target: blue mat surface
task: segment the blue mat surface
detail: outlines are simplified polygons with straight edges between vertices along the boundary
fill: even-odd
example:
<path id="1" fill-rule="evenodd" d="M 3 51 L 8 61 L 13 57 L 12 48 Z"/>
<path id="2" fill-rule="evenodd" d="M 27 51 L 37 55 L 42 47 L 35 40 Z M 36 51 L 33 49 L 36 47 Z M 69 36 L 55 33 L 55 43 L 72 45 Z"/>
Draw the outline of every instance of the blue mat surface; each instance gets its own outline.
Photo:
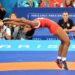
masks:
<path id="1" fill-rule="evenodd" d="M 2 51 L 4 52 L 0 52 L 0 62 L 32 62 L 33 60 L 33 62 L 37 61 L 41 62 L 39 61 L 45 61 L 43 62 L 48 61 L 55 61 L 57 57 L 57 50 L 56 52 L 54 51 L 9 51 L 11 52 L 7 51 L 6 52 Z M 75 53 L 73 50 L 72 52 L 68 52 L 67 57 L 67 61 L 75 62 Z"/>
<path id="2" fill-rule="evenodd" d="M 7 71 L 3 72 L 5 71 L 1 72 L 0 71 L 0 75 L 75 75 L 75 71 L 67 71 L 63 70 L 65 71 L 52 70 L 34 70 L 32 71 Z"/>

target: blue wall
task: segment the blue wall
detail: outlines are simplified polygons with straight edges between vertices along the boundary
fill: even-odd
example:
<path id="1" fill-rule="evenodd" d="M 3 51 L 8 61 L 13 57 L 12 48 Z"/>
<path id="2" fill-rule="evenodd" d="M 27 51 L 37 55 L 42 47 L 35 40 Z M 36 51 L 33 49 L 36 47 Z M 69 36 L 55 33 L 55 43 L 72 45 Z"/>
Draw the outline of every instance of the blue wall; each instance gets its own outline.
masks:
<path id="1" fill-rule="evenodd" d="M 6 9 L 7 14 L 6 15 L 6 16 L 10 16 L 8 15 L 12 12 L 13 8 L 16 4 L 17 0 L 0 0 L 0 1 L 5 9 Z"/>
<path id="2" fill-rule="evenodd" d="M 75 18 L 75 9 L 65 8 L 43 8 L 45 9 L 37 8 L 14 8 L 14 11 L 18 17 L 26 17 L 28 19 L 32 20 L 38 17 L 40 18 L 41 17 L 49 18 L 56 22 L 58 22 L 61 17 L 62 19 L 62 14 L 65 10 L 66 11 L 70 13 L 69 15 L 72 20 L 73 20 L 75 26 L 75 20 L 74 22 Z M 44 40 L 49 39 L 54 39 L 52 40 L 57 39 L 56 37 L 52 36 L 52 33 L 51 35 L 47 28 L 43 28 L 42 30 L 41 28 L 36 30 L 34 35 L 33 38 L 36 39 L 40 39 Z M 69 35 L 71 40 L 74 39 L 75 39 L 75 32 L 71 33 L 70 31 Z M 59 13 L 59 11 L 60 11 L 60 12 Z"/>

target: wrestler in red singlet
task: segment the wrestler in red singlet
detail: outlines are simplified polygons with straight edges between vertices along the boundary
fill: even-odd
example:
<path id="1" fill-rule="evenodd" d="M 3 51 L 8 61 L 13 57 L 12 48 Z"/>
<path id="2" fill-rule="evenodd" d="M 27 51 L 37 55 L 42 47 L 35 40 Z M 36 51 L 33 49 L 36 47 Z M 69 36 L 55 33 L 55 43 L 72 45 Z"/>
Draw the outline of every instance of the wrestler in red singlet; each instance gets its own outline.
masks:
<path id="1" fill-rule="evenodd" d="M 47 18 L 38 18 L 34 20 L 39 20 L 39 22 L 38 26 L 34 27 L 37 28 L 48 28 L 50 32 L 54 35 L 56 35 L 56 32 L 59 27 L 59 25 L 53 21 Z"/>

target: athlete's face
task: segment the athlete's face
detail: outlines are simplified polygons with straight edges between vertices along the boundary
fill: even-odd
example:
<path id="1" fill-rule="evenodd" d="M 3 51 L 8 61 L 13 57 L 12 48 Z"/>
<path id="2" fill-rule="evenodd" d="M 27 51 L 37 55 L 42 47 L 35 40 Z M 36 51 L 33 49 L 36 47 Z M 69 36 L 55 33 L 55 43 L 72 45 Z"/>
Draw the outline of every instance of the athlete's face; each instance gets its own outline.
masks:
<path id="1" fill-rule="evenodd" d="M 64 20 L 68 20 L 69 16 L 69 14 L 67 13 L 63 13 L 63 15 L 62 15 Z"/>
<path id="2" fill-rule="evenodd" d="M 32 3 L 33 1 L 34 0 L 29 0 L 29 3 Z"/>
<path id="3" fill-rule="evenodd" d="M 27 25 L 26 24 L 24 28 L 25 32 L 31 31 L 30 30 L 32 29 L 31 26 Z"/>
<path id="4" fill-rule="evenodd" d="M 0 2 L 0 8 L 2 8 L 2 4 Z"/>
<path id="5" fill-rule="evenodd" d="M 41 2 L 44 2 L 46 0 L 41 0 Z"/>
<path id="6" fill-rule="evenodd" d="M 11 14 L 10 18 L 12 19 L 16 19 L 18 17 L 14 14 L 15 13 Z"/>
<path id="7" fill-rule="evenodd" d="M 69 5 L 71 4 L 72 0 L 66 0 L 66 4 Z"/>
<path id="8" fill-rule="evenodd" d="M 48 2 L 50 2 L 50 0 L 45 0 Z"/>

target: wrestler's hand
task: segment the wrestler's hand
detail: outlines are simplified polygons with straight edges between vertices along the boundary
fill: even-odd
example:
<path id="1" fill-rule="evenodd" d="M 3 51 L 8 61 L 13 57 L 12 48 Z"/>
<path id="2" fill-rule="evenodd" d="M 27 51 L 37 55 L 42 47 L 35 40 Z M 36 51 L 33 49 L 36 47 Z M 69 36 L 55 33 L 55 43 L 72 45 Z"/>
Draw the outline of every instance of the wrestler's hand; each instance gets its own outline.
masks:
<path id="1" fill-rule="evenodd" d="M 64 29 L 65 32 L 68 32 L 68 29 Z"/>

